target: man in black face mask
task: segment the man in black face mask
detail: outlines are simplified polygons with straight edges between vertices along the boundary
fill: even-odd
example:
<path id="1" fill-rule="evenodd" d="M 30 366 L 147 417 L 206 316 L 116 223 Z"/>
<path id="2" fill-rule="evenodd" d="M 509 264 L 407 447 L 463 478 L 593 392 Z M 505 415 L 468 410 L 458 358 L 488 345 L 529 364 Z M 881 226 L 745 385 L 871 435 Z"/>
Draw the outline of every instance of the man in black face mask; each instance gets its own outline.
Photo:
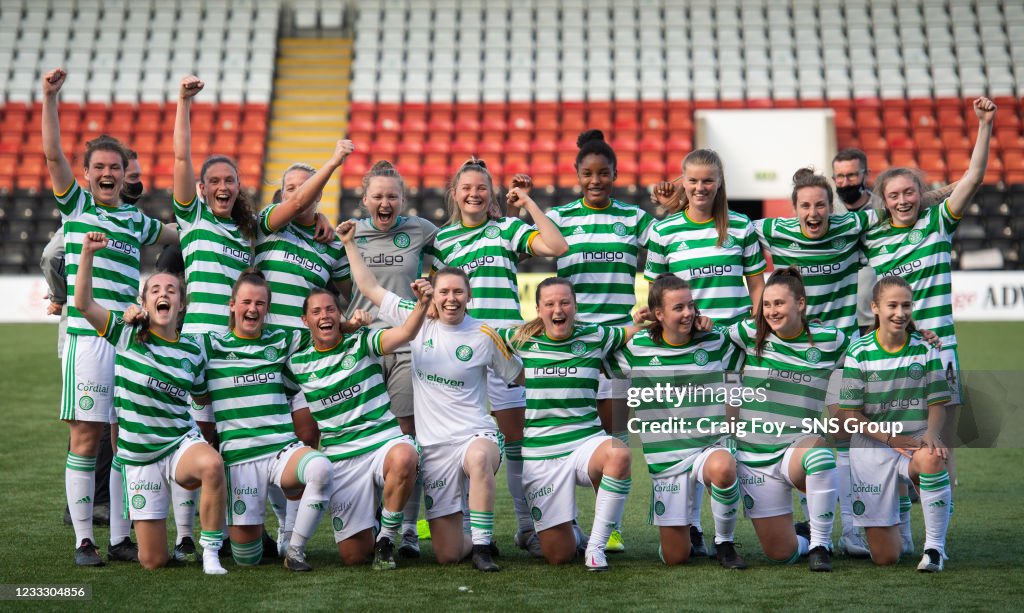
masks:
<path id="1" fill-rule="evenodd" d="M 838 198 L 834 206 L 836 214 L 873 208 L 880 211 L 885 204 L 878 198 L 867 184 L 869 171 L 865 152 L 855 148 L 839 150 L 832 161 L 835 190 Z M 863 265 L 858 275 L 858 323 L 862 333 L 872 326 L 874 319 L 870 306 L 872 288 L 876 280 L 876 275 L 870 267 Z M 933 206 L 944 201 L 952 192 L 956 182 L 944 187 L 924 193 L 921 200 L 923 207 Z"/>
<path id="2" fill-rule="evenodd" d="M 63 231 L 57 231 L 43 250 L 40 263 L 44 277 L 48 286 L 48 298 L 47 314 L 60 316 L 57 354 L 61 357 L 67 322 L 67 280 L 64 259 L 65 255 L 64 236 Z M 107 525 L 109 521 L 110 504 L 109 495 L 109 474 L 113 455 L 110 440 L 109 426 L 105 426 L 100 438 L 99 452 L 97 458 L 93 521 L 97 525 Z M 124 203 L 134 205 L 144 193 L 144 187 L 140 177 L 142 172 L 136 151 L 128 149 L 127 153 L 129 162 L 125 170 L 125 177 L 120 197 Z M 64 523 L 70 525 L 71 519 L 66 508 Z"/>

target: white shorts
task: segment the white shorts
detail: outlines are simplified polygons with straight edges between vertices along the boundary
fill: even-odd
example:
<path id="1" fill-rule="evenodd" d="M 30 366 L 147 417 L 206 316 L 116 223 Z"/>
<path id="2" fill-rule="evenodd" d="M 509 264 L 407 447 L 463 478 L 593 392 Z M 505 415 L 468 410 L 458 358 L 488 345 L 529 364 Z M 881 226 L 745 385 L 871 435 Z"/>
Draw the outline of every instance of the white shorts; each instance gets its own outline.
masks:
<path id="1" fill-rule="evenodd" d="M 843 373 L 843 368 L 838 366 L 832 373 L 829 378 L 825 403 L 826 407 L 840 404 L 840 392 L 842 387 Z M 830 416 L 826 414 L 825 416 Z"/>
<path id="2" fill-rule="evenodd" d="M 264 523 L 268 488 L 273 486 L 281 487 L 282 476 L 286 466 L 293 455 L 307 448 L 303 443 L 295 441 L 275 454 L 266 456 L 226 467 L 228 492 L 227 519 L 228 526 L 241 525 L 259 525 Z"/>
<path id="3" fill-rule="evenodd" d="M 301 391 L 289 398 L 290 412 L 293 413 L 302 409 L 308 409 L 309 405 L 303 393 Z"/>
<path id="4" fill-rule="evenodd" d="M 491 413 L 498 411 L 514 408 L 525 408 L 526 404 L 525 386 L 505 383 L 501 378 L 494 374 L 492 369 L 488 367 L 487 378 L 488 394 Z"/>
<path id="5" fill-rule="evenodd" d="M 652 496 L 648 522 L 657 526 L 685 526 L 691 523 L 691 502 L 698 482 L 704 485 L 703 476 L 703 467 L 708 458 L 717 451 L 729 452 L 728 448 L 718 445 L 713 445 L 697 451 L 693 454 L 691 466 L 686 472 L 664 477 L 652 477 Z"/>
<path id="6" fill-rule="evenodd" d="M 425 515 L 428 520 L 446 516 L 463 511 L 463 500 L 468 493 L 469 481 L 464 469 L 465 456 L 471 444 L 480 439 L 489 440 L 501 450 L 501 446 L 496 432 L 483 432 L 455 443 L 430 446 L 422 448 L 421 461 L 421 478 L 423 485 Z"/>
<path id="7" fill-rule="evenodd" d="M 899 524 L 899 499 L 898 486 L 900 482 L 911 484 L 909 472 L 910 459 L 884 444 L 862 435 L 854 434 L 849 453 L 851 474 L 853 522 L 857 527 L 887 527 Z"/>
<path id="8" fill-rule="evenodd" d="M 950 407 L 961 405 L 963 397 L 961 383 L 961 371 L 957 348 L 951 347 L 949 348 L 944 348 L 939 351 L 940 358 L 946 378 L 950 388 L 951 396 L 951 401 L 945 406 Z"/>
<path id="9" fill-rule="evenodd" d="M 190 398 L 190 414 L 196 422 L 200 422 L 215 423 L 215 419 L 212 404 L 202 405 L 197 404 L 192 400 Z"/>
<path id="10" fill-rule="evenodd" d="M 376 450 L 333 463 L 333 488 L 329 502 L 329 512 L 336 542 L 340 542 L 376 525 L 376 511 L 381 502 L 382 492 L 384 485 L 384 465 L 387 454 L 397 444 L 408 444 L 418 451 L 418 447 L 413 438 L 403 435 L 387 442 Z"/>
<path id="11" fill-rule="evenodd" d="M 597 434 L 583 441 L 578 448 L 569 455 L 553 459 L 537 460 L 525 460 L 523 467 L 523 489 L 537 532 L 574 520 L 577 515 L 575 487 L 592 487 L 588 469 L 590 459 L 598 447 L 606 441 L 616 440 L 604 434 Z"/>
<path id="12" fill-rule="evenodd" d="M 196 429 L 187 434 L 174 452 L 151 464 L 141 465 L 124 464 L 122 469 L 123 489 L 123 514 L 126 520 L 159 520 L 167 518 L 171 501 L 171 484 L 175 483 L 176 467 L 186 451 L 192 446 L 198 444 L 206 444 L 201 435 Z"/>
<path id="13" fill-rule="evenodd" d="M 787 449 L 779 462 L 767 466 L 755 467 L 737 461 L 737 475 L 742 495 L 742 500 L 746 517 L 753 519 L 792 514 L 793 510 L 792 490 L 795 486 L 790 479 L 788 469 L 793 453 L 798 449 L 804 449 L 794 444 Z"/>
<path id="14" fill-rule="evenodd" d="M 596 398 L 597 400 L 610 399 L 626 399 L 631 382 L 630 379 L 616 378 L 609 378 L 603 373 L 599 373 L 599 386 Z"/>
<path id="15" fill-rule="evenodd" d="M 114 362 L 116 353 L 115 346 L 99 336 L 68 335 L 65 341 L 62 362 L 62 393 L 60 419 L 107 423 L 117 423 L 117 416 L 113 405 L 114 391 Z"/>

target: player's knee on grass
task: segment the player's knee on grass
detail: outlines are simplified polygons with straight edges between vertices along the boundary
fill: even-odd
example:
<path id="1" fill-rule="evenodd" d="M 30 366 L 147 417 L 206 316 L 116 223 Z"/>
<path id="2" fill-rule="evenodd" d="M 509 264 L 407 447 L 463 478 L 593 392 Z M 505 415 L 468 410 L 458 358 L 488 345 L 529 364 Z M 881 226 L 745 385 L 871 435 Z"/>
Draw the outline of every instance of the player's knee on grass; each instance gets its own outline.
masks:
<path id="1" fill-rule="evenodd" d="M 138 553 L 138 557 L 140 565 L 147 570 L 155 570 L 161 568 L 166 565 L 168 558 L 166 552 L 162 553 L 155 551 L 147 551 L 143 548 L 139 548 Z"/>
<path id="2" fill-rule="evenodd" d="M 367 529 L 345 540 L 338 543 L 339 554 L 345 566 L 356 566 L 365 564 L 369 562 L 373 551 L 373 538 L 371 530 Z"/>
<path id="3" fill-rule="evenodd" d="M 544 558 L 549 564 L 556 565 L 570 563 L 575 559 L 577 546 L 571 523 L 566 523 L 538 533 Z"/>

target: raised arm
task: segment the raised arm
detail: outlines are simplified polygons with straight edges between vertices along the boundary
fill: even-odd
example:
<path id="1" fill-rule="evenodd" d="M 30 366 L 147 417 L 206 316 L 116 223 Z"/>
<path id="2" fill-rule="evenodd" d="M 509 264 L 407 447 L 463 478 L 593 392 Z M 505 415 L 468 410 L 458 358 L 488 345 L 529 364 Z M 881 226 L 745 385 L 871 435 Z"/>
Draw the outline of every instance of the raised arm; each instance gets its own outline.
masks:
<path id="1" fill-rule="evenodd" d="M 66 73 L 63 69 L 57 68 L 45 74 L 43 78 L 42 123 L 42 144 L 52 187 L 55 193 L 60 194 L 66 193 L 75 180 L 72 168 L 61 147 L 60 125 L 57 96 L 66 78 Z"/>
<path id="2" fill-rule="evenodd" d="M 518 207 L 525 208 L 539 231 L 539 235 L 532 244 L 533 253 L 539 256 L 558 257 L 564 255 L 569 249 L 568 244 L 558 228 L 550 218 L 546 216 L 537 204 L 529 195 L 529 191 L 532 184 L 530 177 L 521 174 L 514 177 L 506 199 L 510 207 Z"/>
<path id="3" fill-rule="evenodd" d="M 190 75 L 183 78 L 180 85 L 173 136 L 174 150 L 173 197 L 180 204 L 187 205 L 192 202 L 196 194 L 196 179 L 191 154 L 191 137 L 190 112 L 192 100 L 204 87 L 204 83 L 195 76 Z"/>
<path id="4" fill-rule="evenodd" d="M 383 332 L 381 339 L 382 352 L 387 355 L 402 347 L 416 337 L 424 321 L 427 310 L 431 302 L 432 288 L 427 280 L 417 279 L 411 285 L 412 289 L 418 300 L 416 306 L 404 323 L 400 326 L 389 329 Z"/>
<path id="5" fill-rule="evenodd" d="M 974 100 L 974 110 L 979 120 L 979 127 L 978 134 L 968 169 L 952 191 L 949 198 L 949 209 L 953 216 L 958 218 L 963 215 L 970 201 L 983 181 L 988 162 L 990 141 L 996 108 L 995 104 L 987 98 L 982 97 Z"/>
<path id="6" fill-rule="evenodd" d="M 285 195 L 285 199 L 271 211 L 268 223 L 271 230 L 275 231 L 286 225 L 302 213 L 315 206 L 324 188 L 333 174 L 344 162 L 347 157 L 354 149 L 354 144 L 349 140 L 338 140 L 332 155 L 326 163 L 297 189 L 289 195 Z"/>
<path id="7" fill-rule="evenodd" d="M 354 237 L 356 226 L 354 220 L 347 220 L 339 225 L 336 230 L 337 235 L 344 245 L 350 268 L 351 277 L 356 286 L 363 295 L 379 308 L 387 294 L 387 290 L 381 286 L 373 273 L 365 263 L 355 243 Z"/>
<path id="8" fill-rule="evenodd" d="M 75 285 L 75 306 L 93 327 L 102 334 L 107 326 L 109 315 L 109 311 L 94 300 L 93 289 L 93 267 L 94 253 L 108 244 L 107 236 L 101 232 L 87 232 L 83 241 L 81 255 L 77 271 Z"/>

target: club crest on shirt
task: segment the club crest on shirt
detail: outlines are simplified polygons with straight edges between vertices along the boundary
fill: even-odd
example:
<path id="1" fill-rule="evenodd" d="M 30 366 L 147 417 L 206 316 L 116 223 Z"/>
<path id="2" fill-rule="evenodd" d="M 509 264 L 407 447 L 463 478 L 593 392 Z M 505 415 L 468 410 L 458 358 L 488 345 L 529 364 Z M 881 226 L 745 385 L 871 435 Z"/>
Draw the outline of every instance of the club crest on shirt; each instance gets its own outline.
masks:
<path id="1" fill-rule="evenodd" d="M 575 341 L 570 345 L 570 350 L 573 355 L 580 356 L 584 355 L 586 352 L 586 344 L 581 341 Z"/>
<path id="2" fill-rule="evenodd" d="M 466 345 L 460 345 L 456 350 L 455 354 L 457 358 L 461 361 L 468 361 L 472 358 L 473 354 L 472 348 Z"/>
<path id="3" fill-rule="evenodd" d="M 276 348 L 272 347 L 267 347 L 264 352 L 264 356 L 267 361 L 272 361 L 276 360 L 278 356 L 278 352 Z"/>
<path id="4" fill-rule="evenodd" d="M 341 368 L 347 370 L 352 368 L 356 365 L 356 360 L 354 356 L 350 355 L 346 355 L 343 359 L 341 363 Z"/>
<path id="5" fill-rule="evenodd" d="M 620 222 L 616 222 L 612 227 L 614 234 L 621 237 L 626 236 L 627 232 L 627 228 L 624 224 Z"/>
<path id="6" fill-rule="evenodd" d="M 821 358 L 821 354 L 820 350 L 814 347 L 812 347 L 807 350 L 806 354 L 806 358 L 808 362 L 813 363 L 819 362 Z"/>
<path id="7" fill-rule="evenodd" d="M 730 235 L 728 235 L 723 243 L 722 248 L 732 248 L 737 245 L 736 240 Z"/>
<path id="8" fill-rule="evenodd" d="M 484 236 L 490 239 L 497 238 L 500 234 L 500 229 L 496 226 L 493 225 L 486 228 L 484 232 Z"/>
<path id="9" fill-rule="evenodd" d="M 697 365 L 702 366 L 706 365 L 709 360 L 709 356 L 707 352 L 703 349 L 698 349 L 694 354 L 694 361 Z"/>
<path id="10" fill-rule="evenodd" d="M 918 363 L 915 363 L 910 366 L 909 371 L 909 376 L 914 380 L 919 380 L 923 378 L 925 374 L 925 369 L 923 365 Z"/>
<path id="11" fill-rule="evenodd" d="M 411 242 L 409 235 L 404 232 L 399 232 L 394 236 L 393 240 L 393 244 L 398 248 L 404 249 L 410 246 Z"/>
<path id="12" fill-rule="evenodd" d="M 912 244 L 918 244 L 923 241 L 924 237 L 924 233 L 918 229 L 914 229 L 909 233 L 908 237 L 908 241 Z"/>
<path id="13" fill-rule="evenodd" d="M 845 248 L 847 244 L 847 240 L 842 237 L 838 237 L 832 240 L 832 244 L 833 248 L 837 250 L 841 250 Z"/>

